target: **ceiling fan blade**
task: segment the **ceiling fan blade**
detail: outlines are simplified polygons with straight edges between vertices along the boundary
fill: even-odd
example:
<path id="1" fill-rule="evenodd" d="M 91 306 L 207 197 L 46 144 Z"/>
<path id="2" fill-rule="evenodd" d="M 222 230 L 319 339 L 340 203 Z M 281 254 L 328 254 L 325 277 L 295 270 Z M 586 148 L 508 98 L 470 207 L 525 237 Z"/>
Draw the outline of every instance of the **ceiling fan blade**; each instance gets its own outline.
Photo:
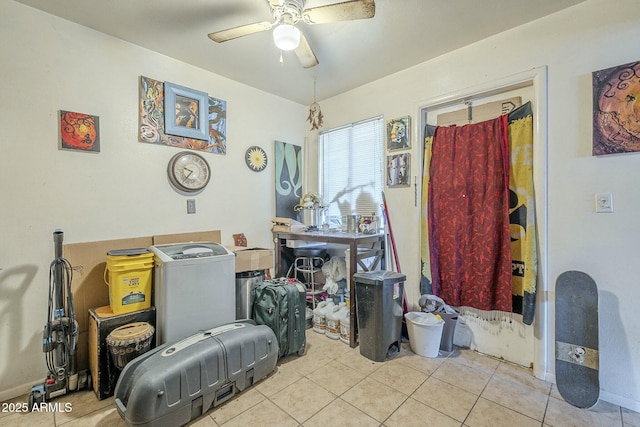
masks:
<path id="1" fill-rule="evenodd" d="M 301 33 L 299 46 L 295 49 L 295 53 L 299 61 L 304 68 L 310 68 L 319 64 L 318 60 L 310 46 L 306 38 L 303 33 Z"/>
<path id="2" fill-rule="evenodd" d="M 214 41 L 220 43 L 237 38 L 248 35 L 264 31 L 270 30 L 273 26 L 273 24 L 269 22 L 264 21 L 231 28 L 208 34 L 209 38 Z"/>
<path id="3" fill-rule="evenodd" d="M 375 13 L 375 0 L 355 0 L 307 9 L 302 12 L 303 21 L 309 24 L 329 23 L 348 20 L 367 19 L 374 17 Z"/>

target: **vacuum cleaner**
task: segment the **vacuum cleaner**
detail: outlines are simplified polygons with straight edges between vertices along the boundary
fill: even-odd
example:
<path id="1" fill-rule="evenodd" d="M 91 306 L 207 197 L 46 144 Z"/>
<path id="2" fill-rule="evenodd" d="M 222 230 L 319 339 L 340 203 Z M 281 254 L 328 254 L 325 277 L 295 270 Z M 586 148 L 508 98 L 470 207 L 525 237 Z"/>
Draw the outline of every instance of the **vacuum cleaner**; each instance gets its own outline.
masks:
<path id="1" fill-rule="evenodd" d="M 49 280 L 48 316 L 43 333 L 43 346 L 48 372 L 45 382 L 32 387 L 29 397 L 29 407 L 32 411 L 35 405 L 39 405 L 69 392 L 88 388 L 91 383 L 90 375 L 85 371 L 78 373 L 76 355 L 79 327 L 75 317 L 71 288 L 72 276 L 72 266 L 62 255 L 63 241 L 64 232 L 57 228 L 53 234 L 55 253 L 55 258 L 50 265 Z"/>

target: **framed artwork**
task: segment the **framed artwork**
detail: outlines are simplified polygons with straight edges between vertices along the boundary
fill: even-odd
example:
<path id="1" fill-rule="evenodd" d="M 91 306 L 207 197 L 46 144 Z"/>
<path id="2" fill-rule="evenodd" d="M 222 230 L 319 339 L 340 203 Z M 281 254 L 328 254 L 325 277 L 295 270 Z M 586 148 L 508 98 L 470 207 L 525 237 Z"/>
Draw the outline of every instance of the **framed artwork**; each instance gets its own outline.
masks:
<path id="1" fill-rule="evenodd" d="M 393 119 L 386 121 L 386 132 L 387 150 L 391 151 L 396 150 L 403 150 L 411 148 L 411 138 L 410 136 L 411 120 L 410 116 L 406 116 L 399 118 Z"/>
<path id="2" fill-rule="evenodd" d="M 60 110 L 60 148 L 92 152 L 100 152 L 99 121 L 99 117 L 87 114 Z"/>
<path id="3" fill-rule="evenodd" d="M 203 140 L 208 140 L 208 97 L 207 93 L 191 89 L 168 82 L 164 82 L 164 95 L 165 133 L 185 137 Z"/>
<path id="4" fill-rule="evenodd" d="M 226 123 L 227 101 L 208 96 L 208 140 L 203 140 L 173 135 L 165 133 L 164 96 L 164 82 L 141 76 L 139 82 L 139 130 L 138 137 L 140 142 L 152 143 L 193 150 L 205 151 L 216 154 L 226 154 Z"/>
<path id="5" fill-rule="evenodd" d="M 638 61 L 598 71 L 592 73 L 593 101 L 593 136 L 592 155 L 599 155 L 634 152 L 640 152 L 640 121 L 638 117 L 638 99 L 640 99 L 640 61 Z"/>
<path id="6" fill-rule="evenodd" d="M 401 153 L 387 156 L 386 160 L 387 178 L 387 187 L 408 187 L 410 184 L 410 161 L 411 157 L 410 153 Z"/>
<path id="7" fill-rule="evenodd" d="M 302 147 L 280 141 L 275 141 L 275 152 L 274 156 L 275 170 L 275 189 L 276 211 L 275 216 L 280 217 L 296 219 L 297 213 L 294 208 L 299 203 L 302 196 L 303 174 L 303 164 Z"/>

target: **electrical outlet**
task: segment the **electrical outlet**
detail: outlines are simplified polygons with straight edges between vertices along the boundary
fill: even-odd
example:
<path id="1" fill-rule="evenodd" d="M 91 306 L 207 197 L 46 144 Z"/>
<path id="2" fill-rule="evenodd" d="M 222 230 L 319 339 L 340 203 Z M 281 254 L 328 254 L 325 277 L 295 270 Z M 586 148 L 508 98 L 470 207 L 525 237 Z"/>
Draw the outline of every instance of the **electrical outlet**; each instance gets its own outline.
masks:
<path id="1" fill-rule="evenodd" d="M 190 214 L 195 214 L 196 212 L 196 203 L 195 199 L 188 199 L 187 202 L 187 213 Z"/>
<path id="2" fill-rule="evenodd" d="M 607 193 L 595 193 L 595 213 L 613 213 L 614 209 L 613 208 L 613 196 L 611 192 Z"/>

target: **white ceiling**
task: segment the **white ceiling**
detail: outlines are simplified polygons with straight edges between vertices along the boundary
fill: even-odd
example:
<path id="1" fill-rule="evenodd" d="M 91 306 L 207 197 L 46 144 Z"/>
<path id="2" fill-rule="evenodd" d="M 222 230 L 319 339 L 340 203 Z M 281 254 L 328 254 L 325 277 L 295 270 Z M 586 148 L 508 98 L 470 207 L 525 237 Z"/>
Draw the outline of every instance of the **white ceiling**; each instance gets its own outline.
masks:
<path id="1" fill-rule="evenodd" d="M 211 32 L 259 21 L 272 21 L 268 0 L 15 0 L 22 3 L 215 73 L 305 105 L 314 101 L 314 77 L 317 81 L 316 99 L 320 101 L 456 49 L 579 3 L 583 0 L 376 0 L 376 14 L 372 19 L 313 25 L 298 23 L 319 60 L 319 65 L 304 70 L 293 52 L 284 52 L 284 63 L 280 63 L 280 51 L 274 46 L 270 30 L 218 44 L 206 37 Z M 306 0 L 305 7 L 314 7 L 339 2 L 343 0 Z"/>

